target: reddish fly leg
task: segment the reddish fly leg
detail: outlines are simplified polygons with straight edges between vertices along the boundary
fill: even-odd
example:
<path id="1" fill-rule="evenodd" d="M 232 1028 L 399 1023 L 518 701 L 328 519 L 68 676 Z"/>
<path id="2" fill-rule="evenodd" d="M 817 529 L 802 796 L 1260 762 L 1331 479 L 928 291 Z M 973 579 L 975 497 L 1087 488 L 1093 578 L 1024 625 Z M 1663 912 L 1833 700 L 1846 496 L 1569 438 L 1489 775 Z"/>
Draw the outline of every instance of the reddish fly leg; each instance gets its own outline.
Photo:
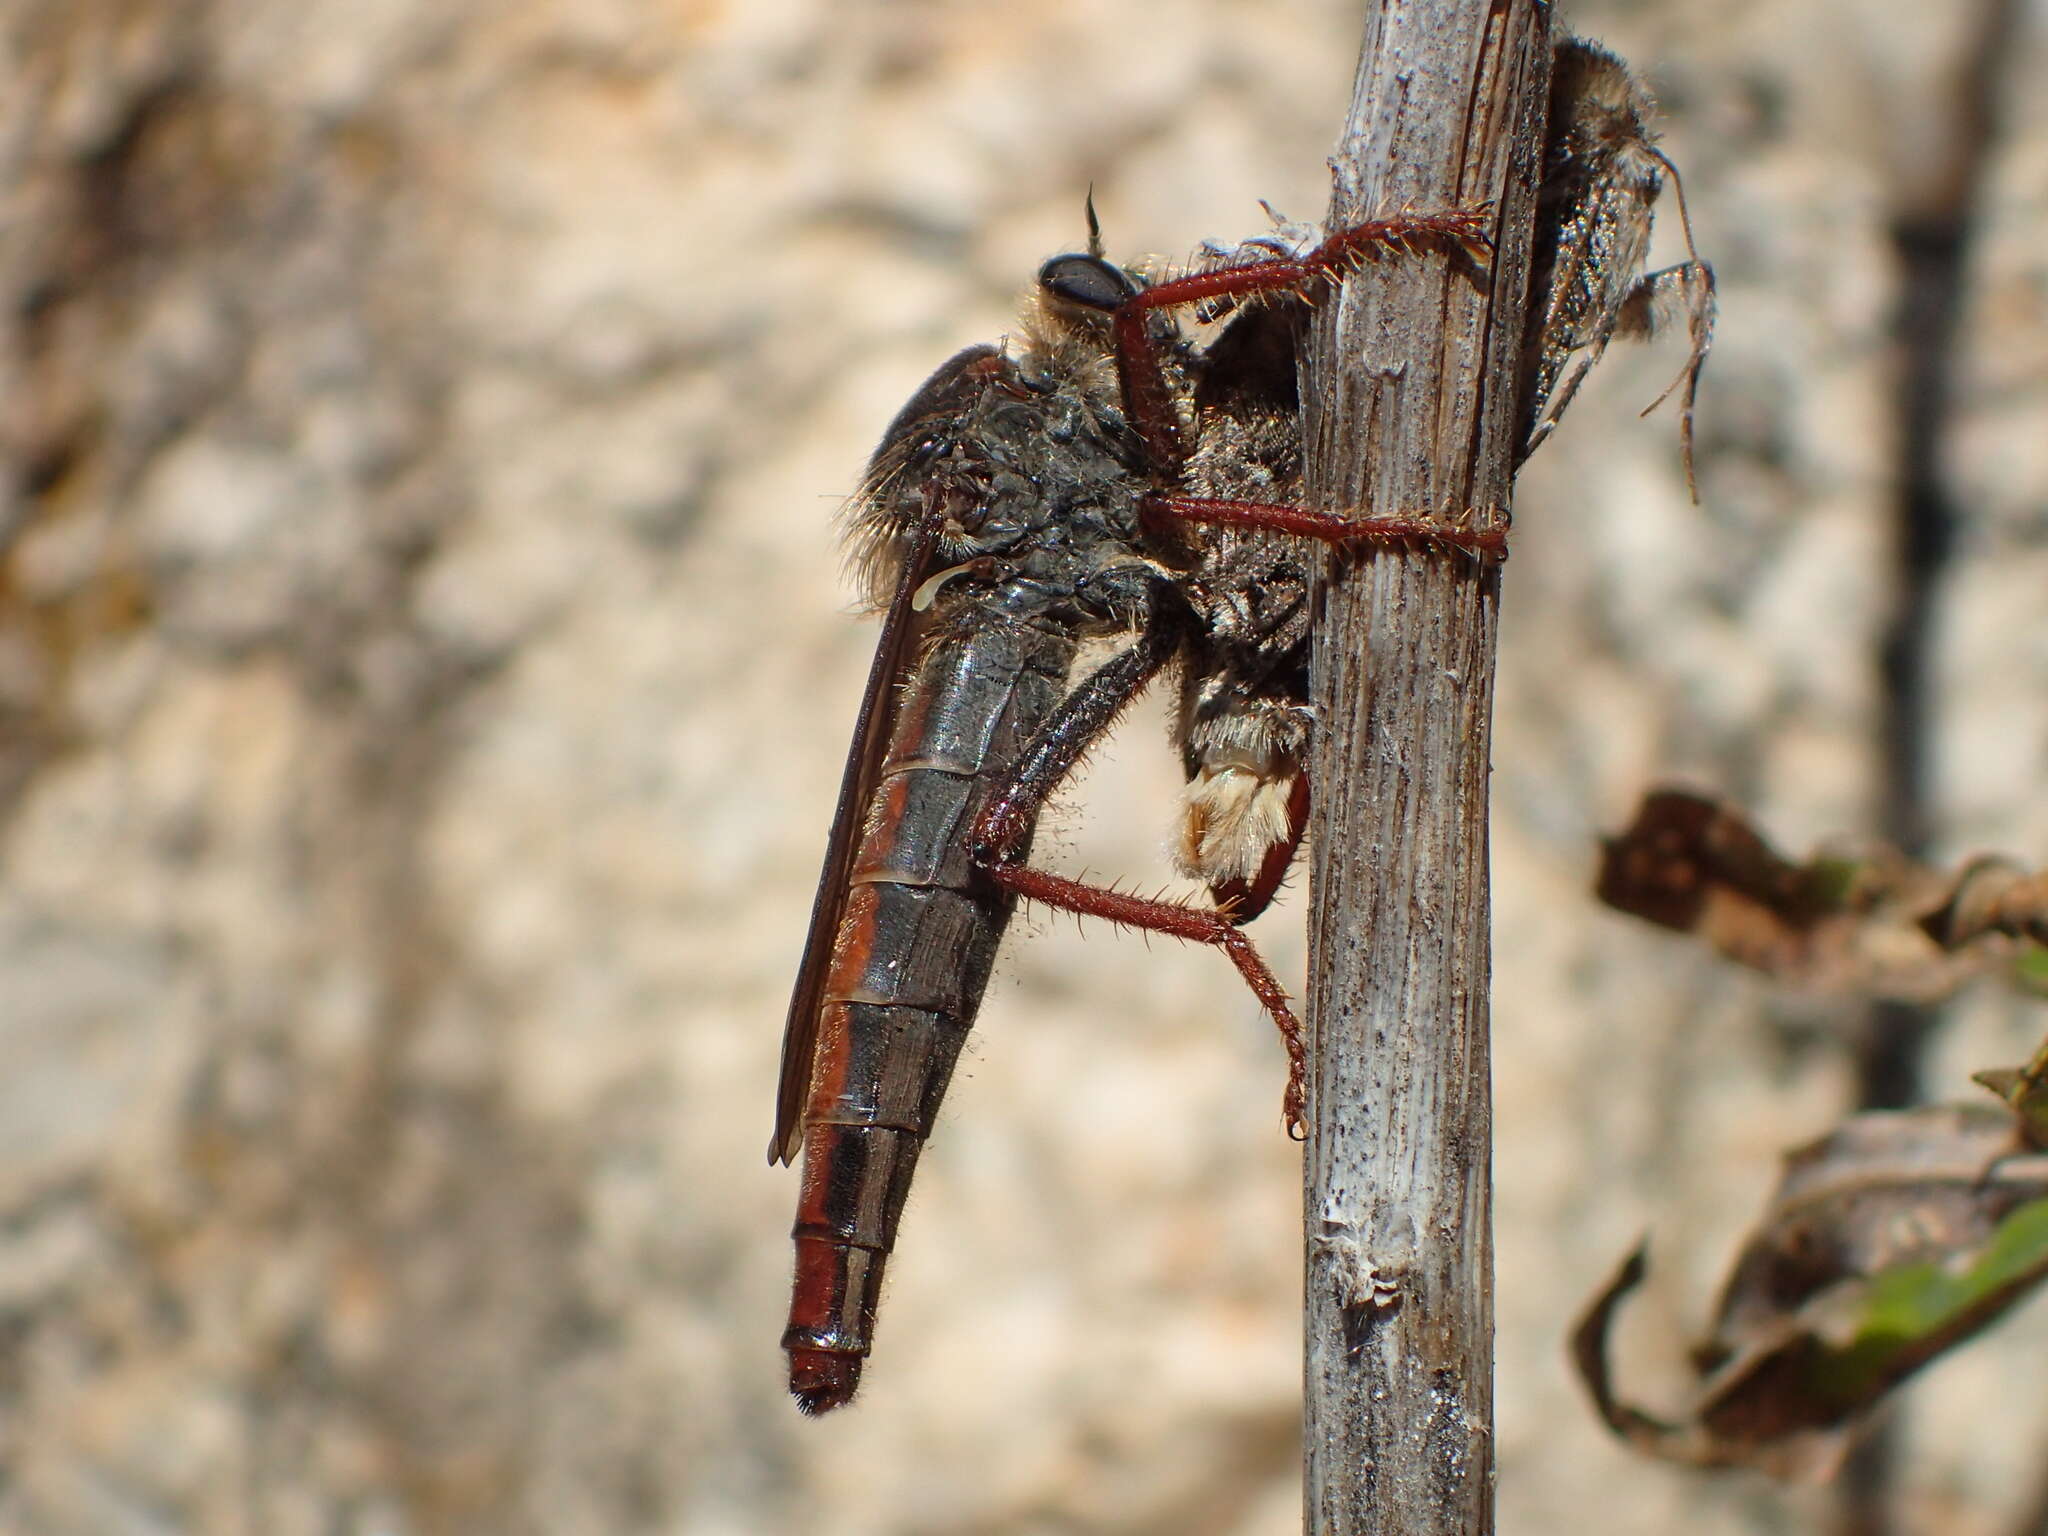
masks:
<path id="1" fill-rule="evenodd" d="M 971 856 L 995 883 L 1016 896 L 1127 926 L 1222 948 L 1275 1022 L 1290 1061 L 1282 1111 L 1290 1135 L 1303 1136 L 1306 1055 L 1302 1028 L 1289 1007 L 1286 993 L 1249 940 L 1226 913 L 1125 894 L 1026 866 L 1023 861 L 1043 806 L 1088 748 L 1100 740 L 1114 719 L 1172 656 L 1172 636 L 1154 633 L 1099 668 L 1061 703 L 978 817 L 972 833 Z"/>
<path id="2" fill-rule="evenodd" d="M 1353 227 L 1310 247 L 1262 241 L 1217 267 L 1132 293 L 1114 311 L 1112 330 L 1124 406 L 1152 459 L 1158 487 L 1141 499 L 1140 516 L 1149 527 L 1194 524 L 1315 539 L 1351 548 L 1367 543 L 1424 543 L 1494 559 L 1505 555 L 1505 518 L 1459 519 L 1463 527 L 1412 514 L 1358 518 L 1308 510 L 1293 503 L 1232 499 L 1236 485 L 1274 485 L 1287 462 L 1282 446 L 1291 438 L 1298 454 L 1291 319 L 1264 320 L 1258 301 L 1310 302 L 1350 267 L 1387 255 L 1442 248 L 1477 265 L 1486 260 L 1486 210 L 1433 215 L 1406 215 Z M 1203 745 L 1189 741 L 1191 787 L 1183 848 L 1186 867 L 1207 877 L 1216 909 L 1238 926 L 1257 916 L 1276 894 L 1305 830 L 1310 789 L 1288 730 L 1285 689 L 1275 686 L 1282 630 L 1246 630 L 1246 605 L 1225 602 L 1221 627 L 1201 645 L 1189 686 L 1203 689 L 1211 722 L 1237 717 Z M 1209 349 L 1184 413 L 1149 314 L 1190 304 L 1235 307 L 1239 312 Z M 1226 546 L 1215 547 L 1222 563 L 1204 572 L 1197 587 L 1213 593 L 1224 570 L 1236 581 L 1304 580 L 1308 564 L 1246 567 Z M 1276 794 L 1285 787 L 1284 828 L 1272 826 Z M 1183 458 L 1182 425 L 1193 425 L 1195 452 Z M 1255 865 L 1248 844 L 1270 837 Z"/>
<path id="3" fill-rule="evenodd" d="M 1296 506 L 1152 492 L 1142 499 L 1142 512 L 1149 521 L 1185 522 L 1279 533 L 1310 538 L 1337 545 L 1429 543 L 1462 549 L 1481 558 L 1505 559 L 1509 531 L 1504 514 L 1477 527 L 1456 527 L 1425 516 L 1399 515 L 1358 518 Z"/>
<path id="4" fill-rule="evenodd" d="M 1152 312 L 1206 303 L 1232 304 L 1288 296 L 1311 301 L 1319 289 L 1362 265 L 1386 257 L 1447 250 L 1483 267 L 1490 254 L 1490 208 L 1425 214 L 1405 213 L 1340 230 L 1302 255 L 1274 252 L 1255 260 L 1171 279 L 1140 291 L 1116 306 L 1112 331 L 1126 413 L 1144 445 L 1156 473 L 1177 474 L 1185 456 L 1174 395 L 1150 321 Z"/>
<path id="5" fill-rule="evenodd" d="M 1431 250 L 1448 250 L 1482 266 L 1491 252 L 1486 228 L 1490 209 L 1430 214 L 1403 214 L 1338 231 L 1301 256 L 1274 252 L 1259 259 L 1173 279 L 1136 293 L 1116 309 L 1112 332 L 1126 410 L 1158 472 L 1170 478 L 1186 459 L 1174 397 L 1148 317 L 1151 312 L 1208 303 L 1240 303 L 1282 296 L 1311 300 L 1319 289 L 1367 261 Z M 1145 498 L 1145 515 L 1155 522 L 1180 521 L 1281 533 L 1337 544 L 1424 542 L 1459 548 L 1484 557 L 1505 557 L 1506 524 L 1459 528 L 1421 515 L 1397 514 L 1361 519 L 1296 506 L 1158 492 Z"/>

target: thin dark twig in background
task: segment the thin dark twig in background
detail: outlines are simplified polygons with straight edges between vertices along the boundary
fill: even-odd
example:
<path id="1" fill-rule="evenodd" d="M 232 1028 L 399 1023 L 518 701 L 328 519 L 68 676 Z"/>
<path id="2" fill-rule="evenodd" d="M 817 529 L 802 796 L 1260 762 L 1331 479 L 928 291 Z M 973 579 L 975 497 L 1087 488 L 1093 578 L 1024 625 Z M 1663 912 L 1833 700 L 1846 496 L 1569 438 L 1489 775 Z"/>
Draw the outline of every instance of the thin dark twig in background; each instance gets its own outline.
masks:
<path id="1" fill-rule="evenodd" d="M 2020 0 L 1984 0 L 1969 52 L 1953 84 L 1949 152 L 1933 178 L 1912 192 L 1892 225 L 1902 284 L 1896 325 L 1901 351 L 1895 405 L 1899 462 L 1895 519 L 1897 596 L 1881 654 L 1880 834 L 1913 858 L 1926 858 L 1936 817 L 1929 759 L 1938 730 L 1936 624 L 1958 520 L 1943 474 L 1943 449 L 1951 429 L 1964 297 L 1986 173 L 2000 135 L 1999 102 L 2022 11 Z M 1934 1008 L 1880 1002 L 1869 1010 L 1855 1060 L 1859 1109 L 1891 1109 L 1921 1102 L 1924 1049 L 1941 1016 Z M 1837 1536 L 1882 1536 L 1894 1527 L 1896 1431 L 1889 1423 L 1858 1446 L 1841 1475 Z"/>

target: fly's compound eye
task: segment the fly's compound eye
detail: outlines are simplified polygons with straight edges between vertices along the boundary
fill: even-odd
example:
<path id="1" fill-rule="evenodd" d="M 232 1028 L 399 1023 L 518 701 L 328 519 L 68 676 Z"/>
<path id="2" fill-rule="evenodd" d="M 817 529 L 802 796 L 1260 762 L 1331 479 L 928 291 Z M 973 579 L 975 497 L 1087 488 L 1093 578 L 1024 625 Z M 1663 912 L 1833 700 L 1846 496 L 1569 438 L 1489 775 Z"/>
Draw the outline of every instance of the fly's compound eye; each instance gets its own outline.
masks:
<path id="1" fill-rule="evenodd" d="M 1114 311 L 1141 291 L 1141 285 L 1129 274 L 1098 256 L 1071 254 L 1052 258 L 1043 265 L 1038 275 L 1039 288 L 1055 298 L 1078 307 L 1106 312 Z"/>

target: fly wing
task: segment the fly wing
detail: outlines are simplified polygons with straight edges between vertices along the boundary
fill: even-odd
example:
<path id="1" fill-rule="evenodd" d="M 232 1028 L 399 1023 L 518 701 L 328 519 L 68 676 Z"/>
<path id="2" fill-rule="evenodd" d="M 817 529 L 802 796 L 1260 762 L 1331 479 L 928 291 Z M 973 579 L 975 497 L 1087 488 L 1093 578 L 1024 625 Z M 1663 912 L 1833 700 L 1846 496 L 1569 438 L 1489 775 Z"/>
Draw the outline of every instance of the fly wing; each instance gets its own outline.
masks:
<path id="1" fill-rule="evenodd" d="M 785 1028 L 774 1134 L 769 1150 L 770 1163 L 792 1161 L 802 1142 L 802 1113 L 809 1090 L 823 992 L 848 891 L 848 876 L 891 733 L 914 628 L 913 598 L 936 537 L 935 518 L 920 528 L 891 600 L 862 700 L 846 763 L 808 933 Z"/>
<path id="2" fill-rule="evenodd" d="M 936 371 L 891 424 L 871 464 L 863 497 L 868 499 L 852 532 L 858 562 L 871 580 L 885 546 L 896 563 L 896 577 L 850 745 L 805 946 L 785 1026 L 774 1132 L 768 1151 L 769 1162 L 792 1162 L 803 1141 L 802 1115 L 811 1084 L 818 1025 L 848 891 L 848 878 L 894 726 L 901 687 L 915 654 L 918 625 L 914 598 L 928 571 L 945 513 L 944 498 L 930 482 L 925 485 L 922 510 L 907 531 L 900 528 L 892 486 L 924 446 L 1009 364 L 996 349 L 983 345 L 964 350 Z"/>

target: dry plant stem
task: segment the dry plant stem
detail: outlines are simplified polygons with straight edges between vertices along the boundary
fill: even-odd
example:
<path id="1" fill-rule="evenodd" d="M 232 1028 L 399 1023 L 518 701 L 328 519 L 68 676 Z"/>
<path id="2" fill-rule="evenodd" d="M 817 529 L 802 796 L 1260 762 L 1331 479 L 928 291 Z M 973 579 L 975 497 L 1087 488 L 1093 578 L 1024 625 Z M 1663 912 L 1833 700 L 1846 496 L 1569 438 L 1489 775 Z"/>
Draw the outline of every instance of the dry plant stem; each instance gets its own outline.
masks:
<path id="1" fill-rule="evenodd" d="M 1320 724 L 1313 762 L 1310 1131 L 1305 1168 L 1306 1276 L 1305 1489 L 1307 1529 L 1317 1536 L 1489 1532 L 1493 1529 L 1492 1314 L 1488 1028 L 1487 783 L 1499 563 L 1461 551 L 1413 547 L 1335 557 L 1316 634 L 1313 694 Z M 1493 206 L 1495 248 L 1487 272 L 1435 253 L 1380 263 L 1355 275 L 1313 321 L 1303 380 L 1309 502 L 1364 518 L 1429 511 L 1449 524 L 1485 528 L 1505 521 L 1516 410 L 1514 389 L 1549 63 L 1548 19 L 1531 0 L 1387 0 L 1369 15 L 1329 226 L 1338 228 L 1395 210 Z"/>

